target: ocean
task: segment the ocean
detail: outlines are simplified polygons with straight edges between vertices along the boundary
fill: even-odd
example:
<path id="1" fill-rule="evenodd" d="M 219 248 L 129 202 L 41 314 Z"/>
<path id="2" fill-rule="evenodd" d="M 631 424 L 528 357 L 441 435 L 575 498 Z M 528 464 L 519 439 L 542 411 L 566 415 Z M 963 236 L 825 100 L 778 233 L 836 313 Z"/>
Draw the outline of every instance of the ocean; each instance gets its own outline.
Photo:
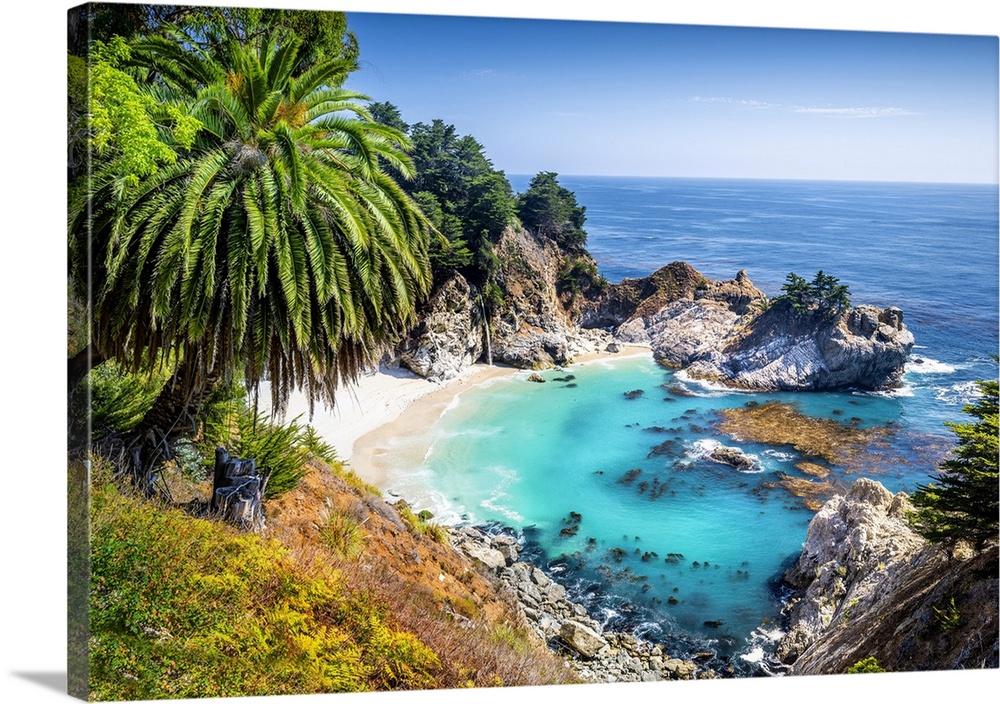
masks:
<path id="1" fill-rule="evenodd" d="M 627 629 L 664 646 L 676 657 L 695 657 L 744 677 L 779 673 L 772 646 L 780 633 L 781 575 L 800 550 L 813 509 L 783 479 L 811 480 L 794 448 L 740 441 L 717 430 L 721 411 L 775 400 L 789 404 L 808 417 L 886 430 L 881 440 L 848 466 L 831 463 L 828 481 L 843 489 L 860 476 L 873 476 L 892 490 L 911 490 L 928 479 L 954 439 L 944 422 L 965 420 L 961 408 L 975 397 L 975 379 L 996 377 L 998 340 L 998 187 L 974 185 L 559 176 L 587 211 L 588 248 L 608 281 L 644 276 L 672 261 L 685 260 L 710 279 L 731 279 L 742 268 L 767 295 L 777 295 L 789 271 L 810 279 L 820 268 L 849 286 L 853 302 L 900 306 L 916 340 L 902 388 L 885 393 L 739 393 L 694 382 L 643 357 L 612 359 L 545 372 L 546 384 L 530 384 L 521 373 L 463 393 L 421 441 L 428 447 L 421 465 L 392 467 L 387 488 L 446 522 L 470 521 L 516 531 L 524 540 L 524 555 L 565 585 L 605 627 Z M 739 447 L 755 461 L 744 472 L 706 459 L 718 444 Z M 515 191 L 526 189 L 531 176 L 511 176 Z M 400 438 L 400 447 L 417 439 Z"/>

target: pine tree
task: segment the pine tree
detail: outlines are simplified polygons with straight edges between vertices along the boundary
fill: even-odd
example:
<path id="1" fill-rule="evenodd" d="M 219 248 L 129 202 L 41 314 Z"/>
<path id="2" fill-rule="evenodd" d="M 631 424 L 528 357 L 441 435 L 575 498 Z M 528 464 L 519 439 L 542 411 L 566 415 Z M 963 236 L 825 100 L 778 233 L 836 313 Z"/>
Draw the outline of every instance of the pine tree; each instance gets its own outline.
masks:
<path id="1" fill-rule="evenodd" d="M 911 499 L 916 508 L 911 518 L 916 529 L 931 542 L 953 544 L 959 540 L 968 540 L 981 550 L 988 541 L 998 536 L 998 444 L 998 381 L 977 381 L 982 396 L 978 401 L 963 408 L 964 412 L 978 420 L 971 422 L 946 424 L 957 434 L 958 442 L 950 458 L 942 462 L 934 482 L 919 486 Z"/>

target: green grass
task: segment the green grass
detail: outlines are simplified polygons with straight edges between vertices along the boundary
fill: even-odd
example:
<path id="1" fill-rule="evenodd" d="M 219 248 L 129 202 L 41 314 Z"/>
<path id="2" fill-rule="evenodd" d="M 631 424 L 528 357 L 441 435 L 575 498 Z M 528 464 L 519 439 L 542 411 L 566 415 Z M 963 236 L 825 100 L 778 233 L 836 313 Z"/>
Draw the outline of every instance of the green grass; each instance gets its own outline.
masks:
<path id="1" fill-rule="evenodd" d="M 324 524 L 320 528 L 320 534 L 325 544 L 329 547 L 339 556 L 346 559 L 357 557 L 364 549 L 367 536 L 357 521 L 348 516 L 338 512 L 331 512 Z"/>
<path id="2" fill-rule="evenodd" d="M 423 688 L 436 687 L 437 657 L 413 635 L 389 627 L 384 607 L 368 596 L 348 593 L 335 571 L 317 566 L 307 574 L 290 559 L 280 544 L 127 496 L 108 485 L 93 490 L 90 668 L 91 699 L 104 700 L 238 696 Z"/>
<path id="3" fill-rule="evenodd" d="M 419 515 L 413 513 L 412 509 L 404 502 L 399 502 L 395 506 L 400 515 L 404 520 L 414 534 L 423 535 L 430 538 L 440 544 L 449 544 L 449 533 L 447 528 L 430 521 L 431 514 L 428 512 L 421 511 Z"/>

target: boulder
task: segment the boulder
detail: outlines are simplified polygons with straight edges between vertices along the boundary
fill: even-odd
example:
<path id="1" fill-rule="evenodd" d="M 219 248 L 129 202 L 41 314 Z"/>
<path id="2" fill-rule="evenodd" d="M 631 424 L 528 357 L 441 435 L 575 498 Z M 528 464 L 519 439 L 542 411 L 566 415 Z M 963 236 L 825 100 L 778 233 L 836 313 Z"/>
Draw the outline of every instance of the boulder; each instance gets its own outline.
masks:
<path id="1" fill-rule="evenodd" d="M 585 658 L 594 658 L 603 647 L 607 646 L 607 641 L 593 629 L 575 620 L 568 620 L 563 622 L 559 632 L 560 638 L 571 648 Z"/>
<path id="2" fill-rule="evenodd" d="M 740 449 L 735 447 L 719 446 L 713 450 L 709 455 L 710 459 L 716 462 L 729 465 L 742 471 L 747 471 L 752 470 L 756 467 L 755 462 Z"/>
<path id="3" fill-rule="evenodd" d="M 506 565 L 506 559 L 503 554 L 498 550 L 478 545 L 468 547 L 467 554 L 489 570 L 495 572 Z"/>
<path id="4" fill-rule="evenodd" d="M 518 560 L 519 554 L 519 547 L 516 540 L 510 536 L 501 534 L 494 537 L 491 541 L 491 547 L 502 554 L 508 567 Z"/>

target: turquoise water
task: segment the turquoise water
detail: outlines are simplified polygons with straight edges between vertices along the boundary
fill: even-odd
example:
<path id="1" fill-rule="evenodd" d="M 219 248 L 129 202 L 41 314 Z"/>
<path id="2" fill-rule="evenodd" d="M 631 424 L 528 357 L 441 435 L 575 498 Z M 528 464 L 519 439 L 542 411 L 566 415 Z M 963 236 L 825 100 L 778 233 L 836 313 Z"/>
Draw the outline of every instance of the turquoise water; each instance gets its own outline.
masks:
<path id="1" fill-rule="evenodd" d="M 543 373 L 546 384 L 529 383 L 524 372 L 463 393 L 423 438 L 399 438 L 396 450 L 411 442 L 426 448 L 417 464 L 396 467 L 389 487 L 446 521 L 494 522 L 523 535 L 526 556 L 559 580 L 605 625 L 634 631 L 682 655 L 711 650 L 713 665 L 729 664 L 744 677 L 775 670 L 771 655 L 782 595 L 777 578 L 800 550 L 812 512 L 778 482 L 780 475 L 807 478 L 794 464 L 802 459 L 793 449 L 737 441 L 716 431 L 719 410 L 772 400 L 794 403 L 805 415 L 891 429 L 887 446 L 866 454 L 858 468 L 832 467 L 830 479 L 846 488 L 859 475 L 874 476 L 893 490 L 909 490 L 927 478 L 952 441 L 942 422 L 962 419 L 961 407 L 973 397 L 973 379 L 996 375 L 997 323 L 997 204 L 995 187 L 602 179 L 560 179 L 588 209 L 589 247 L 609 280 L 641 275 L 681 258 L 713 278 L 730 278 L 742 267 L 765 292 L 776 294 L 788 270 L 808 275 L 821 268 L 850 285 L 856 301 L 902 306 L 917 342 L 902 389 L 889 393 L 736 393 L 702 386 L 664 369 L 645 356 L 580 365 Z M 718 444 L 738 447 L 754 459 L 754 469 L 743 472 L 705 457 Z"/>
<path id="2" fill-rule="evenodd" d="M 708 648 L 726 656 L 758 654 L 767 643 L 760 630 L 773 632 L 780 603 L 775 579 L 799 551 L 811 513 L 800 498 L 775 485 L 779 472 L 795 477 L 809 478 L 794 466 L 801 458 L 792 450 L 736 441 L 713 430 L 719 408 L 771 400 L 796 403 L 803 412 L 814 417 L 859 417 L 866 426 L 901 421 L 903 406 L 897 398 L 866 394 L 737 394 L 716 391 L 679 379 L 644 355 L 544 372 L 545 384 L 528 382 L 524 373 L 464 393 L 436 424 L 422 479 L 434 490 L 423 498 L 442 521 L 494 522 L 527 530 L 530 557 L 565 583 L 604 625 L 632 630 L 687 653 Z M 744 472 L 704 457 L 718 443 L 742 448 L 756 464 Z M 921 467 L 901 462 L 880 469 L 879 476 L 889 486 L 901 486 L 923 473 Z M 581 515 L 575 536 L 562 535 L 573 511 Z M 846 486 L 854 479 L 835 467 L 830 478 Z M 742 657 L 736 664 L 751 667 Z"/>

